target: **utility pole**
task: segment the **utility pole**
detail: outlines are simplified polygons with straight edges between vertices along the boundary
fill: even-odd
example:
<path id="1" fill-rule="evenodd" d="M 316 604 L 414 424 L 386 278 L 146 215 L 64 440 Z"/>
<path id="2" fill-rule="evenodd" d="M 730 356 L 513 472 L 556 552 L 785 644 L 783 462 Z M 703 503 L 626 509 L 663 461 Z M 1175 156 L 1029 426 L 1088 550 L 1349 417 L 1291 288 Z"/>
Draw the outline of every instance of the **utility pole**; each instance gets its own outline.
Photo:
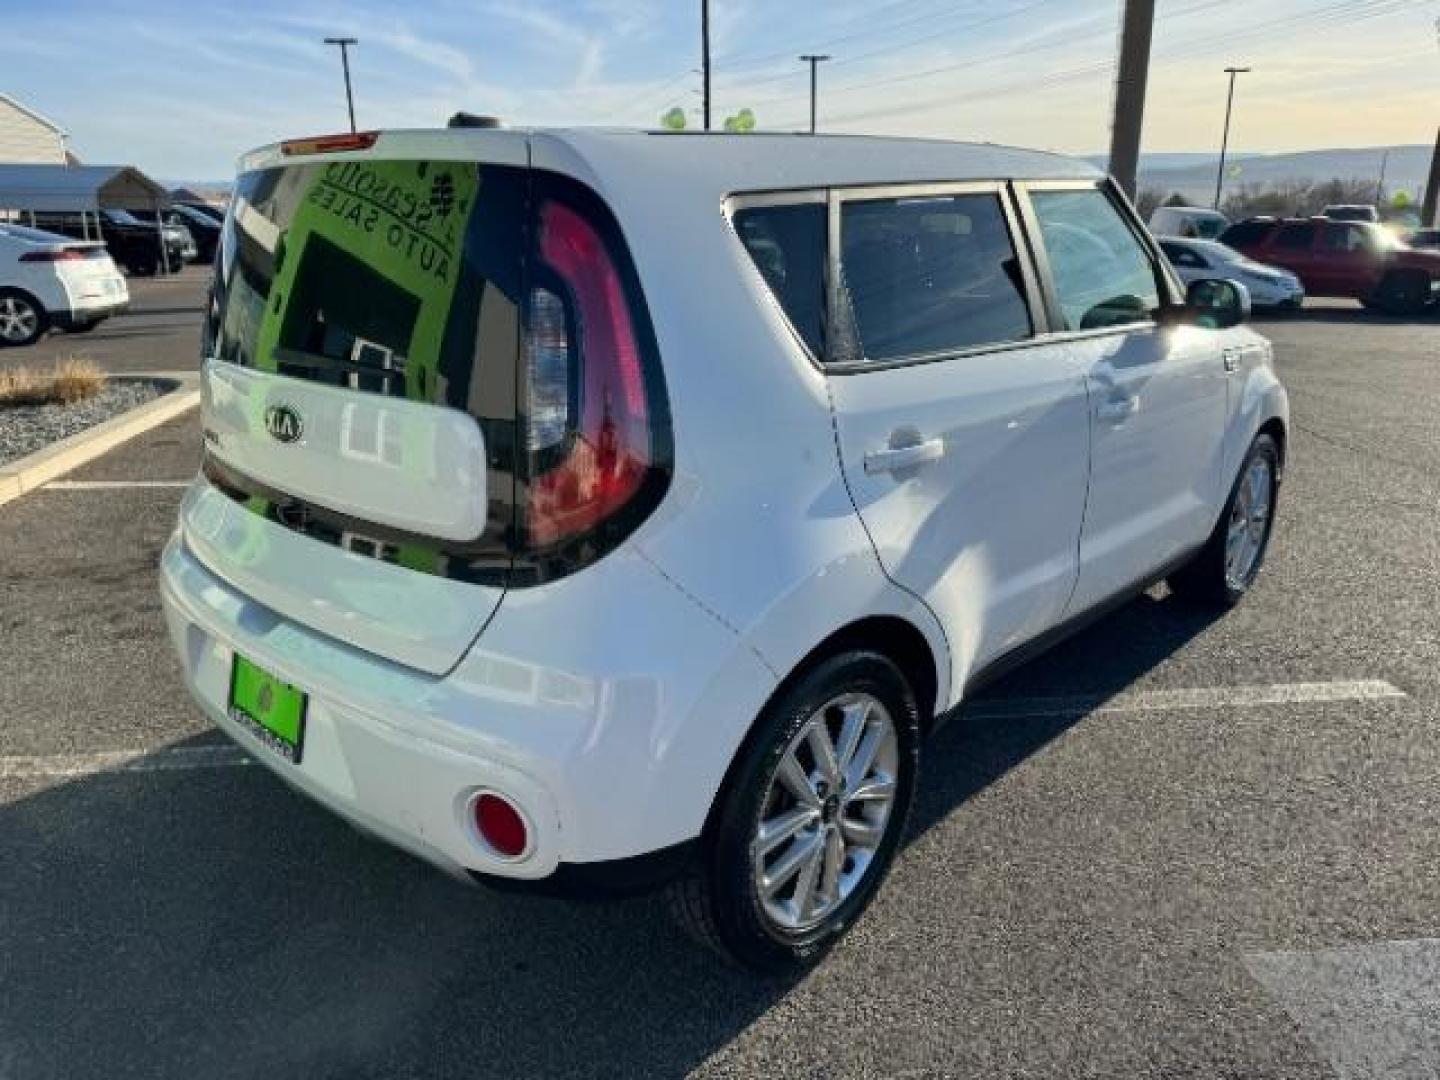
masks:
<path id="1" fill-rule="evenodd" d="M 1440 224 L 1440 186 L 1440 133 L 1437 133 L 1437 138 L 1429 174 L 1421 215 L 1421 224 L 1425 227 L 1433 227 Z"/>
<path id="2" fill-rule="evenodd" d="M 1386 177 L 1388 169 L 1388 164 L 1389 150 L 1382 152 L 1382 156 L 1377 184 L 1375 200 L 1377 207 L 1384 202 L 1384 190 Z"/>
<path id="3" fill-rule="evenodd" d="M 1232 112 L 1235 83 L 1237 75 L 1250 72 L 1250 68 L 1229 67 L 1223 70 L 1229 75 L 1229 85 L 1219 161 L 1217 167 L 1216 187 L 1213 208 L 1218 211 L 1220 206 L 1228 146 L 1228 141 Z"/>
<path id="4" fill-rule="evenodd" d="M 358 43 L 358 39 L 351 37 L 326 37 L 324 43 L 340 46 L 347 104 L 351 133 L 356 132 L 356 127 L 350 71 L 348 61 L 348 48 Z"/>
<path id="5" fill-rule="evenodd" d="M 701 0 L 702 56 L 703 98 L 703 131 L 711 131 L 711 62 L 710 37 L 709 0 Z"/>
<path id="6" fill-rule="evenodd" d="M 810 66 L 810 120 L 809 133 L 812 135 L 816 134 L 817 126 L 816 122 L 817 114 L 817 64 L 833 58 L 827 54 L 804 54 L 798 58 L 803 62 L 807 62 Z"/>
<path id="7" fill-rule="evenodd" d="M 1109 171 L 1132 201 L 1136 196 L 1138 166 L 1154 17 L 1154 0 L 1124 0 L 1124 6 L 1109 163 Z"/>

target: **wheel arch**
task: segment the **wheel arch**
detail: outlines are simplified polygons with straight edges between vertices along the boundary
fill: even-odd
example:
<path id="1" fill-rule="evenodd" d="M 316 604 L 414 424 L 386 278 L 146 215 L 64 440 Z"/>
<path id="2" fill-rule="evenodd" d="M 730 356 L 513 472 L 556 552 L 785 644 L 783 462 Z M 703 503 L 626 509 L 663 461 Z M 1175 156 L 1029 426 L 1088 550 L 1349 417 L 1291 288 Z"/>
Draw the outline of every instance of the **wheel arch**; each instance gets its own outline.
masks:
<path id="1" fill-rule="evenodd" d="M 944 683 L 943 659 L 921 629 L 911 620 L 896 614 L 879 614 L 859 618 L 832 632 L 796 661 L 770 692 L 761 708 L 755 714 L 727 764 L 722 780 L 712 795 L 705 821 L 705 835 L 710 835 L 723 794 L 730 788 L 737 764 L 744 760 L 760 728 L 760 719 L 808 672 L 828 659 L 848 651 L 860 649 L 876 652 L 895 663 L 915 694 L 924 734 L 928 734 L 936 725 L 936 713 Z"/>

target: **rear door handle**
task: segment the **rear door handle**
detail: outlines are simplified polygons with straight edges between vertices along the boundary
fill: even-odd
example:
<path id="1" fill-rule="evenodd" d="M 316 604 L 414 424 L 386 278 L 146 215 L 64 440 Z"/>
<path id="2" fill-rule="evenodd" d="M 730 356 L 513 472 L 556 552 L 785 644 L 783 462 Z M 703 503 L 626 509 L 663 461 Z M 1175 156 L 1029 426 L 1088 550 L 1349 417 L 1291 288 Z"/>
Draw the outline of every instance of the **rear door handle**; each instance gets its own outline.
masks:
<path id="1" fill-rule="evenodd" d="M 1140 407 L 1140 399 L 1137 395 L 1107 399 L 1097 407 L 1097 416 L 1101 421 L 1118 423 L 1137 413 Z"/>
<path id="2" fill-rule="evenodd" d="M 945 444 L 942 438 L 934 438 L 914 444 L 866 453 L 864 460 L 864 471 L 871 475 L 888 472 L 896 472 L 917 467 L 940 459 L 945 454 Z"/>

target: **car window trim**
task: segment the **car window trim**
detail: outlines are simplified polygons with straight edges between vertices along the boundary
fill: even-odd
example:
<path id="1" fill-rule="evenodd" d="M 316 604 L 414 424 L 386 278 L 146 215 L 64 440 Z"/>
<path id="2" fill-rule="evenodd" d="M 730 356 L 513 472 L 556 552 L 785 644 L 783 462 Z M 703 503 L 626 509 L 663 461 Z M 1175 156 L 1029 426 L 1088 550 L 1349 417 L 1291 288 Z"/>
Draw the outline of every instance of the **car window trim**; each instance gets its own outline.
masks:
<path id="1" fill-rule="evenodd" d="M 832 186 L 828 190 L 828 243 L 826 305 L 824 321 L 826 352 L 823 362 L 825 372 L 848 375 L 970 358 L 1034 345 L 1044 337 L 1049 325 L 1033 262 L 1033 253 L 1022 230 L 1010 192 L 1009 180 L 967 180 L 869 185 Z M 995 196 L 1021 272 L 1024 302 L 1031 327 L 1029 335 L 1009 341 L 987 342 L 968 347 L 873 360 L 833 360 L 829 358 L 830 327 L 834 325 L 838 313 L 841 251 L 841 212 L 846 202 L 880 201 L 933 198 L 974 194 Z"/>
<path id="2" fill-rule="evenodd" d="M 1089 180 L 1033 180 L 1017 181 L 1013 184 L 1023 225 L 1032 238 L 1031 246 L 1047 308 L 1050 330 L 1041 340 L 1048 342 L 1080 340 L 1134 333 L 1139 330 L 1154 329 L 1159 325 L 1153 317 L 1113 326 L 1090 329 L 1067 330 L 1047 251 L 1031 196 L 1035 192 L 1098 190 L 1106 197 L 1141 248 L 1150 265 L 1162 305 L 1180 305 L 1185 295 L 1176 271 L 1169 265 L 1152 234 L 1144 226 L 1111 177 L 1105 176 Z"/>

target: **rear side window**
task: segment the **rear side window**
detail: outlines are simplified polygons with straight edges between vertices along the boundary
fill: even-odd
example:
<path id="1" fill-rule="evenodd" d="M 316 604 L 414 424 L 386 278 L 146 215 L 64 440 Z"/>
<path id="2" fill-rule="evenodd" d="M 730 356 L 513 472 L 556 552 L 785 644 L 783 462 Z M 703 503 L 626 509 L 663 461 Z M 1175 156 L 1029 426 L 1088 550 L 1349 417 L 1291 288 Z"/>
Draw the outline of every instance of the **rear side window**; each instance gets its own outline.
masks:
<path id="1" fill-rule="evenodd" d="M 826 256 L 826 207 L 819 203 L 744 208 L 737 210 L 732 219 L 738 235 L 794 329 L 817 358 L 822 354 L 822 331 L 824 307 L 824 264 Z"/>
<path id="2" fill-rule="evenodd" d="M 847 200 L 841 207 L 841 262 L 834 361 L 881 362 L 911 357 L 940 355 L 1027 338 L 1034 332 L 1019 264 L 998 195 L 988 193 L 873 200 Z"/>
<path id="3" fill-rule="evenodd" d="M 1105 192 L 1095 188 L 1069 191 L 1034 191 L 1031 197 L 1048 258 L 1052 279 L 1067 330 L 1089 330 L 1149 321 L 1160 300 L 1156 270 L 1147 251 Z"/>
<path id="4" fill-rule="evenodd" d="M 1208 265 L 1200 255 L 1185 246 L 1164 241 L 1160 241 L 1160 247 L 1169 260 L 1177 267 L 1196 268 L 1204 268 Z"/>
<path id="5" fill-rule="evenodd" d="M 1233 247 L 1238 246 L 1252 246 L 1263 242 L 1265 238 L 1273 227 L 1273 223 L 1269 222 L 1246 221 L 1238 223 L 1225 230 L 1220 237 L 1221 242 Z"/>
<path id="6" fill-rule="evenodd" d="M 1309 249 L 1314 241 L 1316 229 L 1314 224 L 1310 222 L 1298 222 L 1284 225 L 1280 228 L 1273 245 L 1278 248 L 1290 250 Z"/>

